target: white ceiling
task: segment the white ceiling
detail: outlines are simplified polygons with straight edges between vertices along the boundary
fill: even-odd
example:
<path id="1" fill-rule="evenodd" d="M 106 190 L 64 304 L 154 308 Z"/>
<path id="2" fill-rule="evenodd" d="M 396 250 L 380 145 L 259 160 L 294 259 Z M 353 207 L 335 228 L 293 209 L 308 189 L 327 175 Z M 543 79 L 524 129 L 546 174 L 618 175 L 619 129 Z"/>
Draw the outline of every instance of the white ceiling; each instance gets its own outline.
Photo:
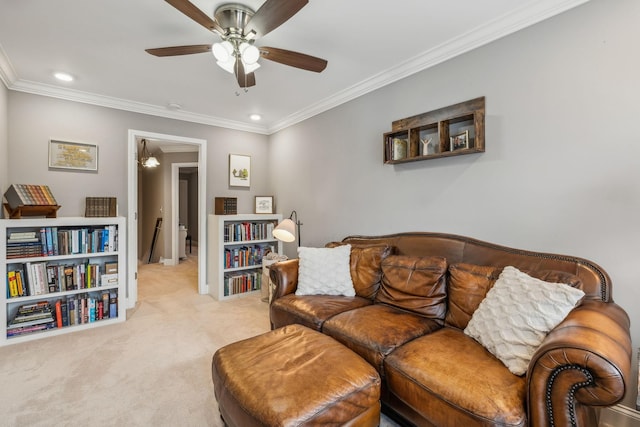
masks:
<path id="1" fill-rule="evenodd" d="M 305 53 L 328 60 L 328 67 L 320 75 L 261 59 L 262 67 L 255 72 L 257 84 L 246 92 L 238 87 L 234 76 L 219 68 L 210 54 L 158 58 L 147 54 L 143 49 L 169 46 L 213 43 L 220 39 L 163 0 L 0 0 L 0 78 L 9 89 L 51 96 L 132 111 L 266 134 L 272 133 L 354 98 L 586 2 L 587 0 L 404 0 L 385 2 L 366 0 L 312 0 L 287 22 L 256 42 L 256 46 L 272 46 Z M 193 0 L 194 4 L 209 15 L 224 1 L 210 0 Z M 53 71 L 65 71 L 76 77 L 73 83 L 60 83 L 53 76 Z M 264 0 L 242 0 L 245 5 L 257 10 Z M 264 119 L 256 124 L 248 118 L 251 113 L 260 113 Z M 181 110 L 170 109 L 170 103 L 180 104 Z"/>

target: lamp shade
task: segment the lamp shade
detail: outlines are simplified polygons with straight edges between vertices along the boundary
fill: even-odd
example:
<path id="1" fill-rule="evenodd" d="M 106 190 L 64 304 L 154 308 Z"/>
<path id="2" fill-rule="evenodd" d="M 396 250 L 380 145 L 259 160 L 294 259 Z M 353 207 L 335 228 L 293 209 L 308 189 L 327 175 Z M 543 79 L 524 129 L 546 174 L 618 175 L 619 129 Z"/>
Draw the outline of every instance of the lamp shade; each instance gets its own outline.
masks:
<path id="1" fill-rule="evenodd" d="M 233 45 L 228 41 L 224 41 L 221 43 L 214 43 L 212 46 L 212 52 L 215 58 L 219 61 L 223 62 L 227 62 L 232 55 L 234 50 Z"/>
<path id="2" fill-rule="evenodd" d="M 156 157 L 152 156 L 150 156 L 144 161 L 143 166 L 146 167 L 150 167 L 152 168 L 160 165 L 160 164 Z"/>
<path id="3" fill-rule="evenodd" d="M 275 238 L 284 242 L 293 242 L 295 239 L 295 230 L 296 224 L 289 218 L 282 220 L 278 225 L 273 231 L 272 233 Z"/>
<path id="4" fill-rule="evenodd" d="M 257 62 L 260 56 L 259 49 L 248 43 L 244 42 L 240 44 L 239 49 L 243 62 L 248 65 L 253 64 Z"/>

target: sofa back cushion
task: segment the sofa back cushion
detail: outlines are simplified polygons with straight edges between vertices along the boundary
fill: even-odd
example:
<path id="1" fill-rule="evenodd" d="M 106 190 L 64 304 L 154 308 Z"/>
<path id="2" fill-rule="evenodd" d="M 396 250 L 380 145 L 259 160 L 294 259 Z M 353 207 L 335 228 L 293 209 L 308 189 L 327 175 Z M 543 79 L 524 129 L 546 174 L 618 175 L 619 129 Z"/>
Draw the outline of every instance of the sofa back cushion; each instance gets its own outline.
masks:
<path id="1" fill-rule="evenodd" d="M 350 272 L 356 295 L 368 299 L 373 300 L 379 289 L 382 276 L 382 260 L 392 253 L 392 247 L 384 244 L 372 244 L 370 245 L 351 245 L 350 264 Z M 346 244 L 339 242 L 329 242 L 326 247 L 331 248 Z"/>
<path id="2" fill-rule="evenodd" d="M 464 263 L 455 263 L 448 266 L 448 280 L 447 285 L 448 307 L 445 319 L 445 325 L 464 330 L 473 315 L 488 292 L 492 288 L 502 271 L 503 267 L 477 265 Z M 535 278 L 548 282 L 562 283 L 578 289 L 582 289 L 582 282 L 578 277 L 570 273 L 552 270 L 525 272 Z"/>
<path id="3" fill-rule="evenodd" d="M 424 257 L 392 255 L 382 260 L 382 278 L 381 287 L 376 296 L 376 302 L 391 305 L 443 323 L 446 311 L 446 282 L 447 262 L 445 258 L 436 256 Z"/>
<path id="4" fill-rule="evenodd" d="M 473 314 L 476 310 L 501 273 L 502 268 L 490 266 L 481 266 L 463 263 L 457 263 L 449 266 L 448 271 L 449 272 L 447 293 L 448 297 L 448 308 L 445 320 L 446 325 L 463 330 L 467 325 Z"/>

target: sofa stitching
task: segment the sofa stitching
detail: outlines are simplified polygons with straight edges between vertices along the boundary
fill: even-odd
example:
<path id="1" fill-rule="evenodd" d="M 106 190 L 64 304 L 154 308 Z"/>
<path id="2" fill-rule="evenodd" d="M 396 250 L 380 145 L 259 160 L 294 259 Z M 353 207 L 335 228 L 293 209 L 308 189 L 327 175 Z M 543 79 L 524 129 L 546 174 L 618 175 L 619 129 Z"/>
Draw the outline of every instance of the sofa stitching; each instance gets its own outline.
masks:
<path id="1" fill-rule="evenodd" d="M 579 388 L 580 388 L 594 384 L 594 380 L 589 370 L 576 365 L 564 365 L 554 369 L 546 386 L 545 400 L 549 425 L 553 427 L 555 423 L 553 412 L 553 407 L 551 399 L 552 389 L 555 381 L 559 374 L 569 369 L 579 370 L 588 380 L 574 384 L 570 389 L 566 399 L 567 399 L 566 403 L 569 410 L 570 423 L 571 427 L 576 427 L 577 425 L 574 402 L 575 400 L 575 394 Z"/>

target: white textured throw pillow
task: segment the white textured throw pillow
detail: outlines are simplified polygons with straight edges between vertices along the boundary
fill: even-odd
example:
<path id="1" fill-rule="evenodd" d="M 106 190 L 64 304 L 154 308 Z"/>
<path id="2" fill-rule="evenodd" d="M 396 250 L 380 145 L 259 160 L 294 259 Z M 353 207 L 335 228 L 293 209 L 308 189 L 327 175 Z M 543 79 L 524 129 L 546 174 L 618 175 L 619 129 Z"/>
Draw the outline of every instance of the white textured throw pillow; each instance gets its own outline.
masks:
<path id="1" fill-rule="evenodd" d="M 548 333 L 561 322 L 584 296 L 583 291 L 565 284 L 546 282 L 532 277 L 511 266 L 506 266 L 494 285 L 473 315 L 464 331 L 465 334 L 475 339 L 502 362 L 514 375 L 522 375 L 526 373 L 531 358 Z"/>
<path id="2" fill-rule="evenodd" d="M 298 252 L 299 261 L 298 280 L 296 295 L 334 295 L 355 296 L 355 291 L 350 272 L 350 261 L 351 245 L 344 245 L 333 248 L 321 248 L 299 247 Z"/>

